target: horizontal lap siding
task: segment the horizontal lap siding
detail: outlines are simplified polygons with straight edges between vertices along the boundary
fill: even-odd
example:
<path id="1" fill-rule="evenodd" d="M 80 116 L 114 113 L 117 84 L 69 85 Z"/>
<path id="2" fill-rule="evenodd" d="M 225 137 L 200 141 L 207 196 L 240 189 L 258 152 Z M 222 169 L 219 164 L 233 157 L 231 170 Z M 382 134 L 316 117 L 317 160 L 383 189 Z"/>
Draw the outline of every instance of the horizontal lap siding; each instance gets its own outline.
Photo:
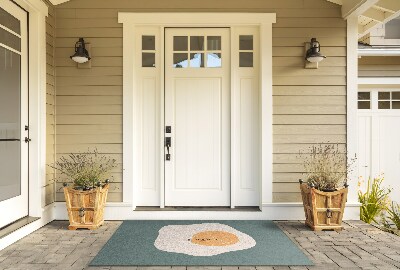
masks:
<path id="1" fill-rule="evenodd" d="M 359 77 L 400 77 L 400 57 L 390 56 L 382 57 L 384 56 L 378 57 L 374 56 L 366 57 L 364 56 L 359 59 Z"/>
<path id="2" fill-rule="evenodd" d="M 47 78 L 46 83 L 46 111 L 47 117 L 46 134 L 47 138 L 46 149 L 46 164 L 53 164 L 55 160 L 55 88 L 55 66 L 54 62 L 55 50 L 54 48 L 55 44 L 55 33 L 56 29 L 55 24 L 55 11 L 54 7 L 51 3 L 47 2 L 49 15 L 46 18 L 46 74 Z M 48 166 L 46 169 L 46 182 L 44 186 L 44 197 L 42 203 L 43 206 L 53 203 L 55 199 L 55 171 Z"/>
<path id="3" fill-rule="evenodd" d="M 346 138 L 346 23 L 341 17 L 340 7 L 323 0 L 283 0 L 279 1 L 265 0 L 198 1 L 160 0 L 137 1 L 119 0 L 73 0 L 67 3 L 57 6 L 56 68 L 57 72 L 57 156 L 69 152 L 82 151 L 95 146 L 102 152 L 112 154 L 122 163 L 122 25 L 117 22 L 118 12 L 140 11 L 145 12 L 175 12 L 179 11 L 216 12 L 269 12 L 277 14 L 277 22 L 273 27 L 273 70 L 274 172 L 273 197 L 275 202 L 291 202 L 300 200 L 297 181 L 301 176 L 302 169 L 296 156 L 299 151 L 319 142 L 338 143 L 345 146 Z M 77 69 L 75 64 L 68 58 L 78 37 L 84 37 L 86 41 L 91 43 L 92 69 Z M 322 46 L 322 52 L 329 57 L 320 64 L 320 69 L 304 69 L 304 43 L 313 37 L 317 37 Z M 122 171 L 116 169 L 110 201 L 122 201 Z M 62 200 L 62 193 L 57 193 L 57 200 Z"/>

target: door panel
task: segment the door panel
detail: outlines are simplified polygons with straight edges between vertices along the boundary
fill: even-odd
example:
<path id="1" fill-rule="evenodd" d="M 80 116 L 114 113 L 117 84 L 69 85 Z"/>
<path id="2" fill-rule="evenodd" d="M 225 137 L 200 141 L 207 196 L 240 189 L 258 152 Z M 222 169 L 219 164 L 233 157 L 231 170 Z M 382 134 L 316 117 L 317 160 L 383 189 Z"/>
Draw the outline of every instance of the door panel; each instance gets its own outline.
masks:
<path id="1" fill-rule="evenodd" d="M 171 126 L 171 132 L 164 135 L 171 138 L 171 146 L 165 149 L 170 155 L 170 160 L 165 160 L 165 206 L 230 206 L 230 67 L 229 29 L 186 28 L 174 29 L 166 29 L 165 37 L 165 126 Z"/>
<path id="2" fill-rule="evenodd" d="M 388 186 L 392 187 L 393 189 L 390 195 L 392 200 L 400 203 L 400 140 L 399 142 L 400 134 L 400 116 L 381 116 L 379 120 L 379 165 L 379 173 L 384 173 L 385 179 L 384 183 Z"/>
<path id="3" fill-rule="evenodd" d="M 221 84 L 219 78 L 198 78 L 196 79 L 177 79 L 175 82 L 175 108 L 176 106 L 175 121 L 176 138 L 175 147 L 175 159 L 177 167 L 175 169 L 175 189 L 222 189 L 221 176 L 221 100 Z"/>
<path id="4" fill-rule="evenodd" d="M 18 219 L 28 215 L 28 144 L 23 140 L 28 136 L 28 132 L 25 127 L 28 123 L 28 109 L 27 46 L 27 13 L 14 4 L 10 1 L 0 1 L 0 173 L 0 211 L 1 215 L 0 224 L 0 228 L 17 220 Z"/>

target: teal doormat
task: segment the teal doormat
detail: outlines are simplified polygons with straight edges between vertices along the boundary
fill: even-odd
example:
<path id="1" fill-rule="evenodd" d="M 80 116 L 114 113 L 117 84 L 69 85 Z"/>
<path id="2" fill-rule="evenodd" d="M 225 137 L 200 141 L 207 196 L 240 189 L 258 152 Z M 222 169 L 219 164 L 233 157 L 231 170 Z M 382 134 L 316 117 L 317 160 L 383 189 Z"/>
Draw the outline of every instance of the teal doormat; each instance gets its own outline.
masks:
<path id="1" fill-rule="evenodd" d="M 250 266 L 285 265 L 289 266 L 314 265 L 309 259 L 272 221 L 218 221 L 166 221 L 124 221 L 121 225 L 90 264 L 92 266 L 211 266 L 215 265 L 222 266 Z"/>

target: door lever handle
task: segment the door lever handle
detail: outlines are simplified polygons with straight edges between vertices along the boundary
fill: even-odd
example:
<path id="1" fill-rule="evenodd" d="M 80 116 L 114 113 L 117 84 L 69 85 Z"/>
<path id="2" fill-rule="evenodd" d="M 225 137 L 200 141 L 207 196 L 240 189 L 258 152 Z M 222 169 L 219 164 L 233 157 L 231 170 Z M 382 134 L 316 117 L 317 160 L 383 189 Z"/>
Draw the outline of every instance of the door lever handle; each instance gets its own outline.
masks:
<path id="1" fill-rule="evenodd" d="M 170 156 L 169 150 L 171 146 L 171 137 L 166 137 L 165 140 L 165 147 L 167 148 L 166 151 L 167 149 L 166 159 L 168 162 L 171 158 L 171 154 Z"/>

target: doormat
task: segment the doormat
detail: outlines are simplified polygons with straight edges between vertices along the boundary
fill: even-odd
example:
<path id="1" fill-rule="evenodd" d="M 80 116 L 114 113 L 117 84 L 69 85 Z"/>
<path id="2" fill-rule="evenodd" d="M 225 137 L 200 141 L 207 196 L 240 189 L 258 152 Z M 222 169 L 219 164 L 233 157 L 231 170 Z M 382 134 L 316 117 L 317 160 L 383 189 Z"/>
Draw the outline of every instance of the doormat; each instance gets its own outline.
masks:
<path id="1" fill-rule="evenodd" d="M 313 265 L 306 255 L 271 221 L 124 221 L 89 265 L 94 266 L 226 266 L 250 266 L 285 265 L 290 266 Z"/>

